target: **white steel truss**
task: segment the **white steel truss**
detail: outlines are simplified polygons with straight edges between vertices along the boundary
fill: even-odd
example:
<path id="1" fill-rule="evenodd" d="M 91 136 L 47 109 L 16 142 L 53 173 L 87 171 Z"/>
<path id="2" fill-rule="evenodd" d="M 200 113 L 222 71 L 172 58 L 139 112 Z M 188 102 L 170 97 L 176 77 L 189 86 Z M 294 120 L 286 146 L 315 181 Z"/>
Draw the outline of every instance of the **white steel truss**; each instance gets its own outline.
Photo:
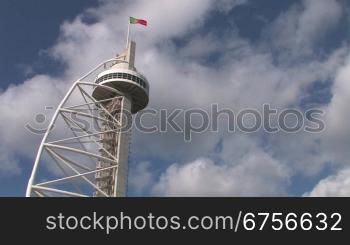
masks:
<path id="1" fill-rule="evenodd" d="M 120 61 L 116 58 L 103 62 L 73 84 L 58 106 L 44 135 L 37 154 L 28 184 L 26 193 L 26 197 L 59 197 L 63 196 L 78 197 L 98 196 L 107 197 L 116 196 L 116 187 L 118 172 L 118 161 L 120 157 L 118 149 L 118 137 L 121 133 L 123 122 L 123 106 L 125 102 L 124 94 L 116 89 L 95 83 L 96 75 Z M 112 94 L 110 98 L 97 101 L 92 95 L 92 91 L 97 87 L 102 87 Z"/>

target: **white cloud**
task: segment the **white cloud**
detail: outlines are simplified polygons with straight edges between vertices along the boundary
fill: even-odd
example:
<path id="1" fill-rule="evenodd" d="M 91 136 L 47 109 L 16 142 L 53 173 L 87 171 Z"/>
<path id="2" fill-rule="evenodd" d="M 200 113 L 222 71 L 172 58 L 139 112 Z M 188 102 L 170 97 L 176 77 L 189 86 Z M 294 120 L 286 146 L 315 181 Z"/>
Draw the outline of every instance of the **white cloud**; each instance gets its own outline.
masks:
<path id="1" fill-rule="evenodd" d="M 249 4 L 249 1 L 247 0 L 219 0 L 214 2 L 218 5 L 217 6 L 218 10 L 225 12 L 228 12 L 234 8 L 234 7 L 245 4 Z"/>
<path id="2" fill-rule="evenodd" d="M 307 42 L 306 43 L 310 44 L 322 36 L 326 35 L 327 30 L 335 26 L 341 18 L 343 9 L 339 1 L 335 0 L 316 0 L 318 1 L 310 0 L 303 1 L 303 6 L 304 10 L 300 16 L 298 23 L 296 41 L 299 43 Z M 327 16 L 327 18 L 324 17 Z"/>
<path id="3" fill-rule="evenodd" d="M 326 32 L 333 28 L 340 20 L 343 13 L 341 3 L 336 0 L 305 0 L 299 5 L 297 4 L 293 6 L 285 12 L 281 14 L 268 30 L 268 38 L 277 49 L 278 50 L 284 49 L 283 56 L 287 60 L 293 57 L 296 58 L 303 55 L 309 55 L 313 53 L 313 49 L 319 40 L 328 34 Z"/>
<path id="4" fill-rule="evenodd" d="M 229 139 L 223 143 L 223 151 L 219 154 L 222 158 L 220 163 L 216 163 L 208 158 L 199 158 L 192 162 L 184 164 L 172 164 L 160 177 L 159 181 L 153 188 L 154 193 L 159 195 L 174 196 L 265 196 L 286 195 L 286 187 L 288 186 L 290 174 L 288 168 L 274 159 L 267 153 L 262 150 L 250 139 L 245 136 L 236 136 L 236 138 Z"/>
<path id="5" fill-rule="evenodd" d="M 46 75 L 37 75 L 19 85 L 11 86 L 1 93 L 0 94 L 0 110 L 1 114 L 0 123 L 0 135 L 3 147 L 12 154 L 17 154 L 33 158 L 38 143 L 41 137 L 40 135 L 35 135 L 24 128 L 27 123 L 38 129 L 43 129 L 48 124 L 48 120 L 42 124 L 36 123 L 35 118 L 37 114 L 44 114 L 48 119 L 52 114 L 54 110 L 45 110 L 45 106 L 51 106 L 55 107 L 66 89 L 64 82 Z"/>
<path id="6" fill-rule="evenodd" d="M 350 169 L 344 169 L 333 175 L 329 176 L 324 179 L 323 179 L 315 186 L 311 192 L 303 194 L 305 195 L 303 196 L 316 197 L 346 197 L 350 196 Z"/>
<path id="7" fill-rule="evenodd" d="M 205 158 L 201 158 L 189 163 L 183 165 L 175 164 L 171 165 L 161 177 L 159 181 L 154 187 L 154 193 L 167 196 L 268 196 L 285 195 L 286 193 L 284 189 L 287 178 L 286 172 L 274 161 L 270 159 L 266 159 L 260 155 L 251 155 L 244 159 L 246 162 L 236 166 L 215 164 L 212 160 Z"/>
<path id="8" fill-rule="evenodd" d="M 345 65 L 340 68 L 335 80 L 332 90 L 333 97 L 330 103 L 326 108 L 326 122 L 327 128 L 324 134 L 325 146 L 325 150 L 339 163 L 350 164 L 349 158 L 350 156 L 348 149 L 350 142 L 350 136 L 349 123 L 350 117 L 348 111 L 349 106 L 350 102 L 350 57 L 348 57 Z"/>

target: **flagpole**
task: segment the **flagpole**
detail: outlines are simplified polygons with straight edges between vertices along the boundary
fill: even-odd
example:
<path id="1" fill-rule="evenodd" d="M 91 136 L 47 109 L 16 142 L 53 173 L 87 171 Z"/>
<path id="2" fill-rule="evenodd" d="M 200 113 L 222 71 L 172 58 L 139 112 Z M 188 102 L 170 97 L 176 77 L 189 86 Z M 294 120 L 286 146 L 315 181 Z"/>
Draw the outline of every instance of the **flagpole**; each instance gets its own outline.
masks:
<path id="1" fill-rule="evenodd" d="M 126 49 L 128 46 L 129 40 L 130 36 L 129 38 L 130 34 L 130 16 L 128 22 L 127 38 Z"/>

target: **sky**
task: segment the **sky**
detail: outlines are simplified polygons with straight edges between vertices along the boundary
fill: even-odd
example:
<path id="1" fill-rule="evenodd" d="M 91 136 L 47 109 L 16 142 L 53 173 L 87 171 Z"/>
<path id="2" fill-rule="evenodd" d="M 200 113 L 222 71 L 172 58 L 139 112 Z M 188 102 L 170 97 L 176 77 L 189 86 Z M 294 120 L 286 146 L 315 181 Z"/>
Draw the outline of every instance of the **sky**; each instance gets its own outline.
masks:
<path id="1" fill-rule="evenodd" d="M 347 109 L 350 102 L 350 51 L 349 47 L 350 3 L 344 0 L 217 0 L 185 0 L 173 1 L 155 0 L 143 1 L 139 0 L 59 1 L 53 2 L 34 0 L 30 1 L 6 0 L 0 2 L 0 139 L 0 196 L 23 196 L 41 138 L 25 129 L 27 123 L 35 124 L 34 119 L 37 114 L 45 114 L 45 121 L 41 127 L 47 124 L 53 111 L 44 108 L 56 107 L 74 81 L 97 64 L 112 57 L 125 47 L 128 15 L 148 20 L 148 27 L 132 26 L 132 37 L 137 43 L 136 66 L 148 79 L 150 86 L 150 100 L 149 107 L 158 110 L 167 110 L 199 108 L 208 112 L 213 104 L 238 112 L 248 108 L 262 111 L 263 105 L 267 104 L 279 110 L 294 108 L 304 112 L 314 107 L 323 111 L 322 118 L 326 128 L 320 132 L 313 133 L 303 130 L 293 133 L 282 132 L 268 133 L 262 129 L 252 133 L 238 132 L 228 132 L 225 117 L 220 117 L 218 132 L 207 131 L 192 135 L 191 141 L 184 140 L 184 134 L 171 130 L 147 134 L 134 130 L 132 134 L 128 196 L 350 196 L 350 134 Z M 154 125 L 159 121 L 159 117 L 145 117 L 146 125 Z M 186 127 L 182 114 L 177 121 L 181 127 Z"/>

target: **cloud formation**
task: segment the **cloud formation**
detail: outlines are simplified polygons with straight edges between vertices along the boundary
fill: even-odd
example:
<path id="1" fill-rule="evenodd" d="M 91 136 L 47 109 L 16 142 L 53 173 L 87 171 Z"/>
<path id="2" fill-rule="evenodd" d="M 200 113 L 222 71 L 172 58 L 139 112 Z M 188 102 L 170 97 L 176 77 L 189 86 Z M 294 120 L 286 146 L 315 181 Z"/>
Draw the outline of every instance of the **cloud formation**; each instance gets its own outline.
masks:
<path id="1" fill-rule="evenodd" d="M 329 176 L 319 182 L 314 188 L 311 192 L 303 194 L 305 195 L 303 196 L 310 197 L 348 197 L 350 194 L 350 170 L 348 169 L 344 169 L 333 175 Z"/>
<path id="2" fill-rule="evenodd" d="M 327 130 L 320 135 L 311 135 L 304 132 L 293 135 L 280 134 L 270 135 L 259 132 L 253 135 L 227 133 L 224 129 L 227 123 L 223 117 L 220 122 L 220 129 L 218 133 L 206 132 L 194 136 L 191 143 L 184 142 L 182 134 L 171 130 L 165 133 L 144 134 L 133 131 L 133 157 L 139 164 L 131 175 L 130 186 L 135 193 L 146 193 L 155 195 L 240 196 L 288 195 L 292 177 L 298 175 L 316 176 L 327 165 L 347 165 L 349 131 L 344 113 L 350 93 L 347 80 L 349 65 L 343 66 L 349 49 L 345 45 L 320 56 L 315 47 L 340 20 L 344 14 L 341 2 L 334 0 L 304 1 L 291 7 L 265 26 L 258 41 L 254 43 L 239 35 L 237 27 L 221 31 L 207 22 L 211 14 L 229 15 L 234 8 L 243 4 L 254 4 L 247 1 L 180 0 L 172 4 L 159 0 L 147 1 L 123 1 L 119 2 L 103 0 L 99 7 L 87 10 L 72 21 L 63 23 L 59 40 L 47 51 L 52 58 L 65 64 L 66 68 L 59 77 L 53 77 L 48 74 L 36 75 L 19 85 L 10 87 L 0 93 L 0 112 L 3 116 L 0 120 L 0 135 L 4 142 L 0 149 L 0 171 L 5 172 L 19 173 L 19 165 L 6 159 L 12 156 L 22 156 L 32 159 L 41 138 L 25 131 L 23 125 L 33 120 L 33 115 L 43 110 L 46 105 L 56 105 L 72 82 L 96 64 L 110 57 L 125 46 L 126 22 L 129 15 L 147 19 L 150 24 L 146 30 L 136 26 L 132 30 L 132 36 L 137 42 L 137 68 L 147 76 L 151 86 L 149 106 L 156 109 L 197 108 L 208 110 L 213 102 L 221 108 L 229 107 L 237 111 L 244 108 L 262 109 L 262 104 L 268 103 L 279 109 L 291 106 L 298 107 L 308 88 L 316 82 L 334 82 L 332 90 L 333 98 L 329 105 L 322 105 L 326 112 Z M 147 123 L 156 124 L 160 118 L 147 118 Z M 150 164 L 163 172 L 150 173 Z M 179 118 L 180 127 L 184 127 L 183 120 Z M 318 185 L 324 186 L 328 179 Z"/>
<path id="3" fill-rule="evenodd" d="M 180 196 L 184 195 L 189 196 L 263 196 L 286 195 L 286 188 L 288 185 L 290 174 L 287 166 L 283 165 L 261 149 L 251 140 L 243 136 L 239 136 L 225 142 L 222 151 L 218 153 L 220 157 L 220 161 L 215 162 L 209 158 L 199 158 L 191 162 L 184 164 L 173 164 L 161 175 L 158 183 L 153 187 L 153 191 L 156 195 L 175 196 Z"/>

